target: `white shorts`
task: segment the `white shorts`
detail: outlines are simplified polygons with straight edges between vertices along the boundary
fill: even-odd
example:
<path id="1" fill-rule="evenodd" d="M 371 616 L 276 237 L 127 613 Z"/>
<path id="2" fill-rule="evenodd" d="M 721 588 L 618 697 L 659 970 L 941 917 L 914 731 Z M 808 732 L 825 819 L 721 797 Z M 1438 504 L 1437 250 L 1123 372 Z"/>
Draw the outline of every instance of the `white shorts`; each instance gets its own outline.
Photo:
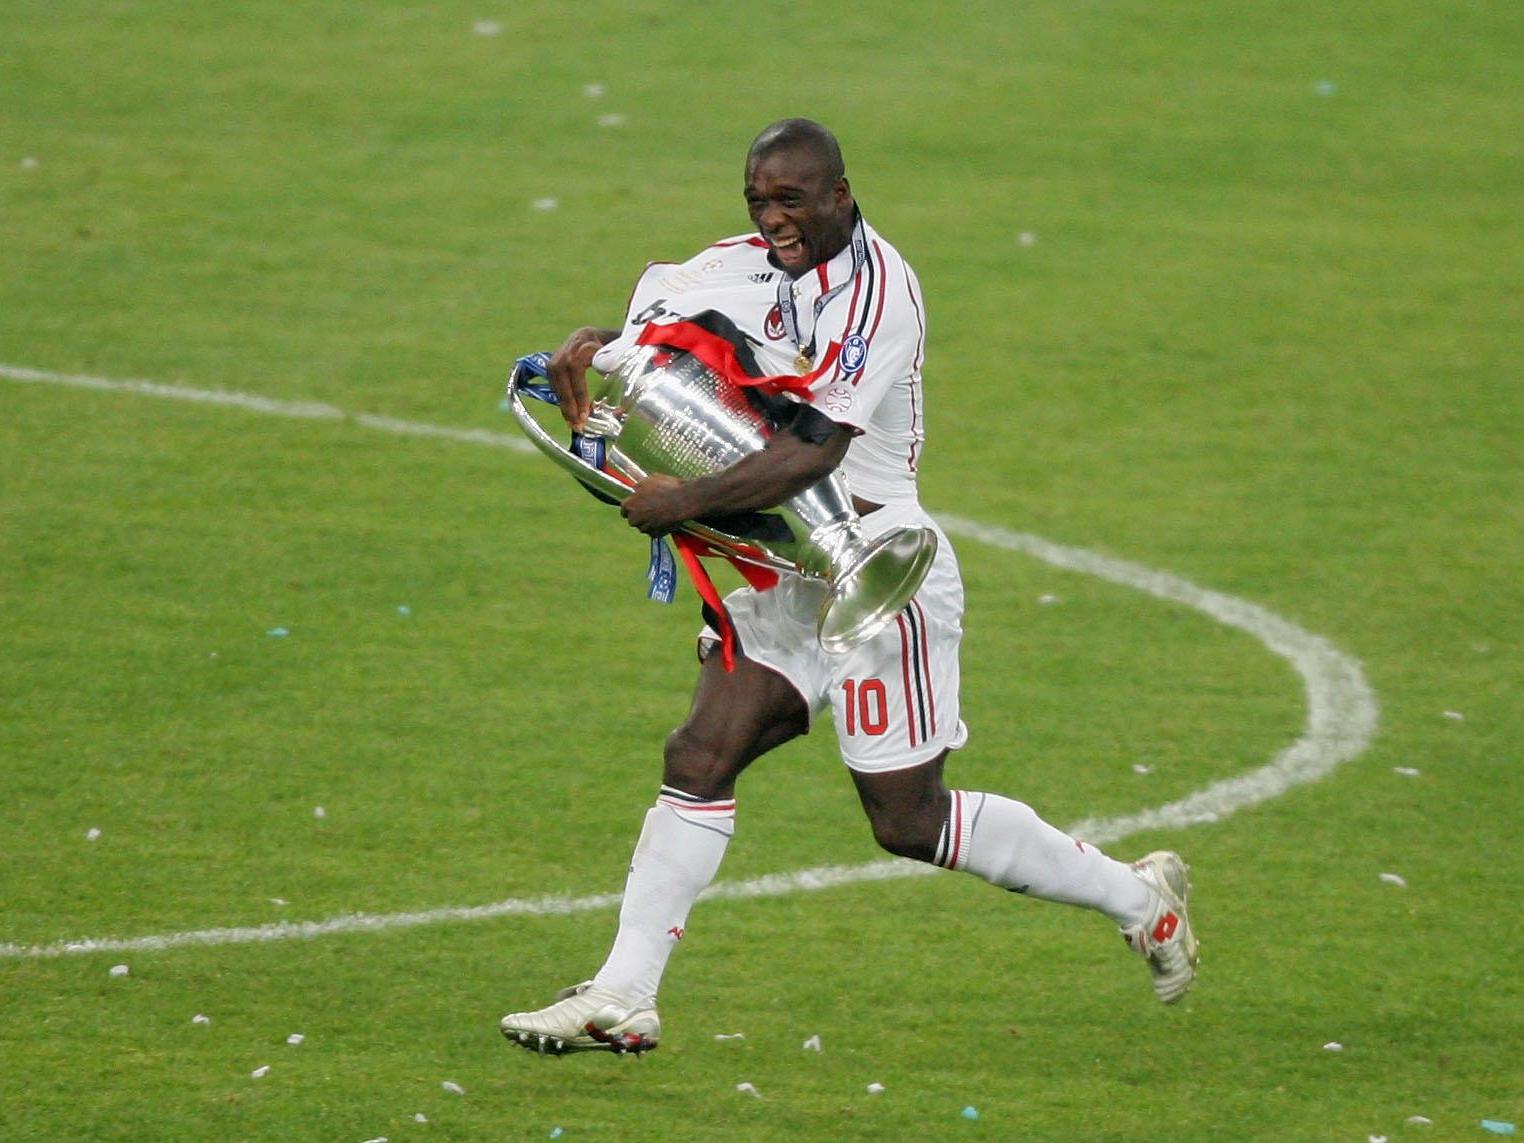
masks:
<path id="1" fill-rule="evenodd" d="M 910 604 L 873 638 L 844 654 L 830 655 L 820 647 L 816 633 L 817 614 L 827 590 L 821 582 L 785 574 L 776 587 L 763 592 L 745 586 L 724 597 L 745 657 L 778 673 L 795 687 L 805 700 L 811 719 L 829 704 L 832 709 L 842 758 L 850 769 L 865 772 L 891 771 L 921 764 L 965 743 L 968 733 L 959 715 L 959 664 L 963 590 L 956 556 L 944 533 L 918 505 L 886 505 L 863 520 L 868 539 L 903 523 L 927 525 L 937 532 L 938 548 L 931 571 Z M 708 626 L 700 635 L 701 645 L 720 637 Z"/>

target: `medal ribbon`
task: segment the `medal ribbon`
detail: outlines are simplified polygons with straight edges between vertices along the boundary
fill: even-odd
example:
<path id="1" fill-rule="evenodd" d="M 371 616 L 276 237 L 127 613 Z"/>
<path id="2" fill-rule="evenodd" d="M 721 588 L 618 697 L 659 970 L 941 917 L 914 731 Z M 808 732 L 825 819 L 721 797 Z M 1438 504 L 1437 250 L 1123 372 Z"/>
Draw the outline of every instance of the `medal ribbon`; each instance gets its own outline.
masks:
<path id="1" fill-rule="evenodd" d="M 548 367 L 551 355 L 549 352 L 541 351 L 520 357 L 515 362 L 514 372 L 523 371 L 531 375 L 548 380 Z M 558 398 L 549 384 L 520 383 L 519 388 L 529 395 L 549 404 L 558 404 Z"/>
<path id="2" fill-rule="evenodd" d="M 798 315 L 793 298 L 793 286 L 795 281 L 786 274 L 781 278 L 777 290 L 777 302 L 782 322 L 794 343 L 806 357 L 813 358 L 815 343 L 815 324 L 826 305 L 855 279 L 867 261 L 867 243 L 864 219 L 858 211 L 851 235 L 852 272 L 841 282 L 826 292 L 814 302 L 809 345 L 806 345 L 799 327 Z"/>

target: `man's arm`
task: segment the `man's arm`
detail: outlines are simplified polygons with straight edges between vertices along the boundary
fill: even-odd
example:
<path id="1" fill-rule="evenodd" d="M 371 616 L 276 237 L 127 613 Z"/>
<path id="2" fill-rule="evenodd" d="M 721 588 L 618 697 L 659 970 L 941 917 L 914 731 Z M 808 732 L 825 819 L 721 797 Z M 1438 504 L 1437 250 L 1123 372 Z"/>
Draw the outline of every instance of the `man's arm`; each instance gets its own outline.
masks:
<path id="1" fill-rule="evenodd" d="M 661 535 L 687 520 L 748 512 L 775 507 L 829 475 L 841 463 L 854 434 L 848 428 L 820 419 L 829 428 L 812 432 L 808 440 L 787 429 L 774 435 L 763 449 L 718 472 L 687 481 L 662 474 L 651 475 L 622 503 L 621 513 L 636 529 L 651 535 Z"/>
<path id="2" fill-rule="evenodd" d="M 558 399 L 558 406 L 563 417 L 575 431 L 582 428 L 591 410 L 586 381 L 586 374 L 597 351 L 618 337 L 618 331 L 591 327 L 583 327 L 573 332 L 549 359 L 548 379 Z"/>

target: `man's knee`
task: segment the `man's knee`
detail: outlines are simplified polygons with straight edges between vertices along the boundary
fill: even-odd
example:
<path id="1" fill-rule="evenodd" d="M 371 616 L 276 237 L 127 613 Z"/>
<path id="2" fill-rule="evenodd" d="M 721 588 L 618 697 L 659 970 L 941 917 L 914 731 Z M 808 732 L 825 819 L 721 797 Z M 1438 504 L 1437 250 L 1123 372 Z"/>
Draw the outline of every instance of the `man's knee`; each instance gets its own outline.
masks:
<path id="1" fill-rule="evenodd" d="M 927 862 L 935 860 L 943 819 L 930 820 L 925 814 L 898 812 L 881 809 L 870 813 L 870 822 L 876 843 L 886 851 L 896 856 Z"/>
<path id="2" fill-rule="evenodd" d="M 707 799 L 726 797 L 733 792 L 735 779 L 740 769 L 739 760 L 729 757 L 716 740 L 686 723 L 673 730 L 667 738 L 664 749 L 664 782 L 688 794 Z"/>
<path id="3" fill-rule="evenodd" d="M 941 779 L 945 753 L 928 763 L 899 770 L 878 773 L 854 771 L 853 775 L 863 807 L 870 821 L 875 839 L 882 848 L 894 855 L 929 862 L 934 861 L 951 803 L 951 796 Z"/>

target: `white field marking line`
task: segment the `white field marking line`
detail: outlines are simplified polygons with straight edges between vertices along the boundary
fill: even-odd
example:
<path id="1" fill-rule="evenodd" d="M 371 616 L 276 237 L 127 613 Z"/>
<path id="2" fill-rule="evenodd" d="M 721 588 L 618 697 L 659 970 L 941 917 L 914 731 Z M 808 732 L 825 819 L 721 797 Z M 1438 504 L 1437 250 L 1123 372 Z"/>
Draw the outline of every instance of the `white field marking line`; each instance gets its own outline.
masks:
<path id="1" fill-rule="evenodd" d="M 521 436 L 480 429 L 458 429 L 370 414 L 355 414 L 322 402 L 283 400 L 230 391 L 201 389 L 144 380 L 103 378 L 88 375 L 56 373 L 0 363 L 0 378 L 18 382 L 48 384 L 99 391 L 118 392 L 188 402 L 241 408 L 253 412 L 296 419 L 337 421 L 396 434 L 436 438 L 459 442 L 492 446 L 528 453 L 537 452 L 532 444 Z"/>
<path id="2" fill-rule="evenodd" d="M 1378 721 L 1378 704 L 1359 663 L 1323 639 L 1257 605 L 1201 587 L 1171 573 L 954 516 L 937 517 L 946 531 L 1006 550 L 1024 553 L 1058 568 L 1086 574 L 1200 611 L 1223 625 L 1242 630 L 1288 661 L 1304 681 L 1308 714 L 1303 735 L 1263 767 L 1211 785 L 1174 803 L 1122 817 L 1078 822 L 1067 831 L 1104 845 L 1136 832 L 1215 821 L 1240 809 L 1277 797 L 1294 786 L 1319 781 L 1341 763 L 1360 755 L 1370 743 Z"/>
<path id="3" fill-rule="evenodd" d="M 1324 640 L 1257 605 L 1201 587 L 1170 573 L 952 515 L 937 517 L 946 532 L 1004 550 L 1021 553 L 1064 570 L 1086 574 L 1200 611 L 1219 623 L 1242 630 L 1288 661 L 1304 681 L 1308 711 L 1304 734 L 1260 768 L 1212 784 L 1177 801 L 1129 815 L 1074 823 L 1067 831 L 1103 846 L 1148 829 L 1176 829 L 1218 820 L 1282 794 L 1295 786 L 1317 781 L 1367 748 L 1378 722 L 1378 704 L 1359 663 Z M 513 898 L 486 905 L 384 914 L 353 914 L 316 921 L 208 929 L 126 938 L 87 938 L 37 946 L 0 944 L 0 959 L 48 958 L 87 953 L 150 952 L 184 947 L 269 942 L 513 916 L 569 915 L 618 906 L 622 894 L 605 893 L 578 897 Z M 384 431 L 535 451 L 525 440 L 483 430 L 460 430 L 348 413 L 323 404 L 278 401 L 250 395 L 51 373 L 0 364 L 0 377 L 233 406 L 280 416 L 341 420 Z M 732 900 L 771 897 L 941 872 L 925 864 L 893 859 L 852 866 L 827 866 L 710 885 L 700 900 Z"/>

